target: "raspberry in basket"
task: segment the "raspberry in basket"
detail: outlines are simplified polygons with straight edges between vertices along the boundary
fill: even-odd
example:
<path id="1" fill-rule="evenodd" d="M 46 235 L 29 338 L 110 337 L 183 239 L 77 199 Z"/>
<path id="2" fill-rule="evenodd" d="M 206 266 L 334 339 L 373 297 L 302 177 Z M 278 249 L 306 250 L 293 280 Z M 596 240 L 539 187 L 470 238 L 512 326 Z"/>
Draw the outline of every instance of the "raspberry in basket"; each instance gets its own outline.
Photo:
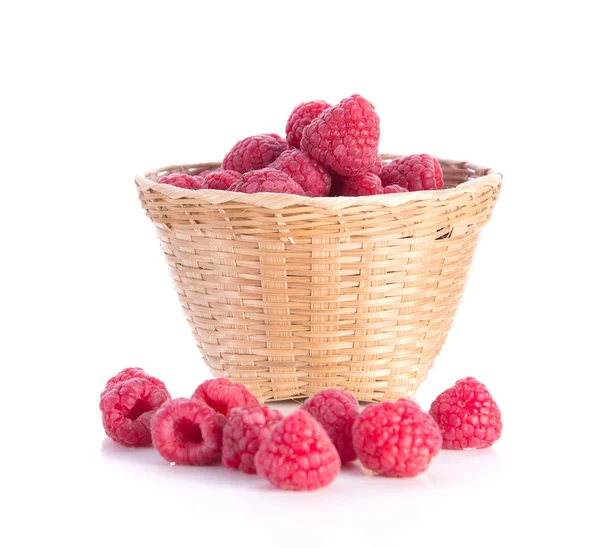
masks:
<path id="1" fill-rule="evenodd" d="M 336 194 L 340 196 L 363 196 L 383 194 L 384 193 L 384 189 L 378 176 L 368 172 L 363 174 L 346 178 L 340 177 L 336 182 Z"/>
<path id="2" fill-rule="evenodd" d="M 388 401 L 367 406 L 353 425 L 353 442 L 358 458 L 365 467 L 383 476 L 400 477 L 410 477 L 415 476 L 427 469 L 433 457 L 438 453 L 443 441 L 438 426 L 430 415 L 422 411 L 417 404 L 407 399 L 400 399 L 395 402 Z"/>
<path id="3" fill-rule="evenodd" d="M 440 427 L 443 439 L 443 448 L 448 449 L 479 449 L 489 447 L 500 438 L 502 429 L 501 414 L 498 406 L 485 386 L 474 378 L 468 377 L 456 382 L 454 386 L 441 393 L 434 401 L 431 406 L 430 413 Z"/>
<path id="4" fill-rule="evenodd" d="M 100 404 L 103 424 L 106 434 L 115 441 L 126 446 L 143 446 L 151 444 L 150 421 L 155 412 L 169 397 L 168 393 L 145 378 L 134 378 L 117 383 L 101 400 Z"/>
<path id="5" fill-rule="evenodd" d="M 229 416 L 230 412 L 237 407 L 247 407 L 259 404 L 258 400 L 250 393 L 246 387 L 241 384 L 232 382 L 228 379 L 224 378 L 206 380 L 199 385 L 190 398 L 197 400 L 202 400 L 218 413 L 225 416 Z"/>
<path id="6" fill-rule="evenodd" d="M 134 378 L 143 378 L 149 380 L 151 383 L 165 391 L 169 399 L 170 395 L 164 383 L 160 380 L 146 373 L 142 368 L 136 367 L 130 367 L 124 369 L 109 379 L 106 384 L 105 388 L 101 394 L 100 400 L 119 383 Z"/>
<path id="7" fill-rule="evenodd" d="M 384 188 L 384 194 L 399 193 L 409 192 L 408 191 L 408 189 L 400 186 L 398 185 L 389 185 L 385 187 Z"/>
<path id="8" fill-rule="evenodd" d="M 185 189 L 193 189 L 197 187 L 198 183 L 201 179 L 197 178 L 199 177 L 186 174 L 174 173 L 160 178 L 158 182 L 160 184 L 166 184 L 177 187 Z"/>
<path id="9" fill-rule="evenodd" d="M 301 409 L 306 411 L 323 426 L 338 451 L 342 463 L 349 462 L 356 459 L 356 455 L 352 441 L 352 426 L 360 413 L 358 401 L 352 394 L 335 388 L 331 388 L 320 392 L 309 398 L 302 404 Z"/>
<path id="10" fill-rule="evenodd" d="M 408 189 L 409 191 L 432 190 L 443 189 L 443 174 L 438 160 L 431 156 L 426 154 L 413 154 L 394 160 L 382 168 L 380 175 L 381 180 L 384 186 L 396 184 Z"/>
<path id="11" fill-rule="evenodd" d="M 304 128 L 323 112 L 327 108 L 331 107 L 330 103 L 320 100 L 316 100 L 303 103 L 295 107 L 287 120 L 286 129 L 286 137 L 290 147 L 296 148 L 300 148 L 300 144 Z"/>
<path id="12" fill-rule="evenodd" d="M 230 190 L 249 194 L 253 193 L 264 192 L 294 194 L 302 196 L 306 195 L 301 186 L 286 174 L 278 170 L 269 168 L 243 173 L 242 180 L 230 188 Z"/>
<path id="13" fill-rule="evenodd" d="M 378 175 L 380 174 L 382 167 L 382 161 L 381 157 L 378 153 L 373 164 L 369 171 L 371 173 Z"/>
<path id="14" fill-rule="evenodd" d="M 230 151 L 225 157 L 222 165 L 223 169 L 236 171 L 240 173 L 261 169 L 267 166 L 275 160 L 283 151 L 282 146 L 277 140 L 269 135 L 264 134 L 246 138 L 236 143 Z"/>
<path id="15" fill-rule="evenodd" d="M 376 159 L 380 135 L 379 118 L 372 104 L 358 94 L 342 100 L 337 106 L 326 109 L 304 129 L 300 148 L 311 154 L 314 158 L 327 165 L 340 175 L 347 176 L 359 175 L 370 170 Z"/>
<path id="16" fill-rule="evenodd" d="M 177 398 L 166 403 L 157 411 L 151 422 L 152 442 L 162 457 L 169 461 L 177 464 L 198 465 L 205 465 L 215 460 L 221 453 L 224 418 L 218 414 L 203 401 L 184 398 Z"/>
<path id="17" fill-rule="evenodd" d="M 261 442 L 268 437 L 273 426 L 283 419 L 283 415 L 278 410 L 265 406 L 254 406 L 246 408 L 237 408 L 232 411 L 223 431 L 223 438 L 222 461 L 226 467 L 240 470 L 249 474 L 257 473 L 254 461 Z"/>
<path id="18" fill-rule="evenodd" d="M 341 466 L 340 458 L 332 442 L 323 427 L 306 412 L 300 409 L 288 416 L 272 428 L 270 436 L 262 442 L 255 458 L 256 472 L 277 487 L 290 490 L 311 490 L 326 486 L 338 475 Z"/>
<path id="19" fill-rule="evenodd" d="M 231 186 L 232 186 L 240 181 L 242 177 L 240 173 L 230 170 L 222 170 L 210 172 L 203 176 L 196 189 L 229 190 Z"/>
<path id="20" fill-rule="evenodd" d="M 331 177 L 326 167 L 311 156 L 305 152 L 295 149 L 290 149 L 282 153 L 269 167 L 281 171 L 290 177 L 301 186 L 307 196 L 316 197 L 328 196 L 331 185 Z"/>

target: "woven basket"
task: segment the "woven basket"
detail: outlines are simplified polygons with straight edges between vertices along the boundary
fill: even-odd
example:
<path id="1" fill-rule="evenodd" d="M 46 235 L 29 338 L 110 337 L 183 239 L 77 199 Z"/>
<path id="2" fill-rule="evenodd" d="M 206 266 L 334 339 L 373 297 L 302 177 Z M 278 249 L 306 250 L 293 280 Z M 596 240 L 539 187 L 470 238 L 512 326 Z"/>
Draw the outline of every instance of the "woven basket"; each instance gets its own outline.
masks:
<path id="1" fill-rule="evenodd" d="M 202 355 L 216 377 L 226 377 L 246 385 L 262 402 L 306 397 L 331 386 L 345 389 L 364 402 L 411 397 L 426 377 L 442 347 L 460 301 L 479 232 L 489 218 L 501 187 L 502 175 L 465 162 L 441 160 L 446 188 L 441 190 L 361 197 L 313 198 L 281 194 L 246 194 L 212 190 L 192 191 L 155 183 L 161 176 L 176 172 L 195 174 L 218 164 L 171 166 L 136 178 L 140 198 L 157 231 L 185 314 Z M 384 160 L 398 157 L 384 154 Z"/>

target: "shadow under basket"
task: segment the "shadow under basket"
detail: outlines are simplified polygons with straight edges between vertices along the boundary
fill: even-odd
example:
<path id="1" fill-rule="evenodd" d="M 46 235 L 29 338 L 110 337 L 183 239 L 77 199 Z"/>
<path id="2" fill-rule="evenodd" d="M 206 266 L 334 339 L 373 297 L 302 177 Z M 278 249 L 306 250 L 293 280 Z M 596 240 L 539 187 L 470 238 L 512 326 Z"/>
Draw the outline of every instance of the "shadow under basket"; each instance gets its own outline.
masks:
<path id="1" fill-rule="evenodd" d="M 431 368 L 444 343 L 459 304 L 479 233 L 491 214 L 501 186 L 501 174 L 464 162 L 441 160 L 446 188 L 441 190 L 359 197 L 313 198 L 271 193 L 248 194 L 211 190 L 187 190 L 155 183 L 162 176 L 176 172 L 195 174 L 218 166 L 214 163 L 172 166 L 135 177 L 142 205 L 156 227 L 183 310 L 201 352 L 213 375 L 243 383 L 262 402 L 303 398 L 332 386 L 351 392 L 361 401 L 370 402 L 413 396 Z M 383 155 L 384 162 L 399 156 Z"/>

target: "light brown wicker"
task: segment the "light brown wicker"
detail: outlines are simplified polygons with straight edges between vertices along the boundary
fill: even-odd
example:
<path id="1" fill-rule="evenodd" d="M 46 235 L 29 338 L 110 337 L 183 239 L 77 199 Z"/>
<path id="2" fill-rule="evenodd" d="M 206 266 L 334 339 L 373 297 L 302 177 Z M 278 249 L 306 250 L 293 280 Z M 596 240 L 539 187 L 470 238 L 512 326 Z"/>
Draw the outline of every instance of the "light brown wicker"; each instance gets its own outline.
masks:
<path id="1" fill-rule="evenodd" d="M 161 176 L 176 172 L 197 173 L 218 164 L 175 165 L 136 177 L 140 200 L 155 225 L 185 314 L 203 356 L 215 376 L 244 383 L 262 402 L 306 397 L 328 387 L 338 387 L 354 394 L 361 401 L 378 401 L 412 396 L 428 373 L 445 340 L 457 309 L 480 230 L 489 218 L 501 187 L 502 175 L 465 162 L 441 160 L 446 188 L 442 190 L 362 197 L 312 198 L 281 194 L 247 194 L 210 190 L 192 191 L 155 183 Z M 385 161 L 397 157 L 384 154 Z"/>

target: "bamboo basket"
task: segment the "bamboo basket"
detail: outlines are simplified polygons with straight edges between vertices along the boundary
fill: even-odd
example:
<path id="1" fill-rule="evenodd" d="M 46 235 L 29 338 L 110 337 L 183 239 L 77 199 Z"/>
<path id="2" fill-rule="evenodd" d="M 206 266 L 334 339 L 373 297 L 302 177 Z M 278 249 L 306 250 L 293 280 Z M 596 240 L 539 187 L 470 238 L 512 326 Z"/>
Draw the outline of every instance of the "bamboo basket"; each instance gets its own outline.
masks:
<path id="1" fill-rule="evenodd" d="M 212 190 L 192 191 L 155 183 L 162 176 L 176 172 L 193 174 L 218 166 L 214 163 L 171 166 L 135 178 L 143 208 L 156 227 L 183 310 L 201 352 L 213 375 L 243 383 L 262 402 L 308 397 L 325 388 L 336 387 L 353 393 L 360 401 L 370 402 L 413 396 L 431 368 L 444 343 L 459 303 L 480 231 L 491 215 L 503 177 L 494 171 L 465 162 L 441 160 L 446 188 L 440 190 L 362 197 L 313 198 L 271 193 L 246 194 Z M 384 161 L 399 157 L 384 154 Z"/>

